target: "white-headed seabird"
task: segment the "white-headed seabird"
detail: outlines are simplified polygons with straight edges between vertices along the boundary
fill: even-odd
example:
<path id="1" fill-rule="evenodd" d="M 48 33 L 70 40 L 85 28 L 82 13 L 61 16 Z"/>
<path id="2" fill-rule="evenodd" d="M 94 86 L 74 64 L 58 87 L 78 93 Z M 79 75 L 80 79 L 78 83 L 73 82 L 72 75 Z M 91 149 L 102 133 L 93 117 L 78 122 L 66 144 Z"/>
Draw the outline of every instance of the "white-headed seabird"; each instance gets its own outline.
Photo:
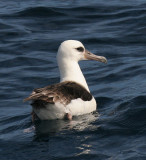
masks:
<path id="1" fill-rule="evenodd" d="M 98 56 L 93 54 L 87 50 L 85 48 L 81 42 L 74 40 L 67 40 L 63 42 L 62 42 L 58 50 L 57 57 L 58 64 L 60 72 L 60 83 L 54 84 L 43 88 L 35 89 L 34 90 L 30 96 L 23 100 L 26 101 L 32 100 L 33 115 L 36 115 L 39 119 L 43 120 L 58 119 L 68 118 L 67 119 L 71 120 L 73 115 L 74 116 L 83 115 L 83 114 L 90 113 L 96 110 L 96 102 L 94 98 L 91 94 L 88 87 L 87 83 L 78 63 L 78 61 L 83 60 L 94 60 L 99 61 L 105 63 L 107 62 L 106 58 L 102 56 Z"/>

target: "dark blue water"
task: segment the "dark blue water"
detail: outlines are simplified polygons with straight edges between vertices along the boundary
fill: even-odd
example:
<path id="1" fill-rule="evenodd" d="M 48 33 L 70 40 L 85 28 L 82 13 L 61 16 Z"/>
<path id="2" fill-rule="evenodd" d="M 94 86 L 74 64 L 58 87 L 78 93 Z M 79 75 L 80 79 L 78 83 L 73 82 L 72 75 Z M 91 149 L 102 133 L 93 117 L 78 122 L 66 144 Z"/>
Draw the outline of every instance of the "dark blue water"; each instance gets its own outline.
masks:
<path id="1" fill-rule="evenodd" d="M 146 160 L 146 0 L 116 0 L 107 1 L 105 0 L 95 0 L 89 1 L 79 0 L 77 1 L 73 0 L 67 1 L 63 0 L 43 1 L 32 0 L 26 1 L 12 0 L 1 0 L 0 3 L 0 160 L 65 160 L 87 159 L 96 160 Z M 35 130 L 31 120 L 31 106 L 27 103 L 23 103 L 23 99 L 30 94 L 33 89 L 59 82 L 59 73 L 56 61 L 56 52 L 61 42 L 70 39 L 75 39 L 81 41 L 89 50 L 98 55 L 104 56 L 109 60 L 107 65 L 95 62 L 81 62 L 80 64 L 89 85 L 91 92 L 95 97 L 98 104 L 97 113 L 76 117 L 71 121 L 59 120 L 40 122 L 35 122 Z"/>

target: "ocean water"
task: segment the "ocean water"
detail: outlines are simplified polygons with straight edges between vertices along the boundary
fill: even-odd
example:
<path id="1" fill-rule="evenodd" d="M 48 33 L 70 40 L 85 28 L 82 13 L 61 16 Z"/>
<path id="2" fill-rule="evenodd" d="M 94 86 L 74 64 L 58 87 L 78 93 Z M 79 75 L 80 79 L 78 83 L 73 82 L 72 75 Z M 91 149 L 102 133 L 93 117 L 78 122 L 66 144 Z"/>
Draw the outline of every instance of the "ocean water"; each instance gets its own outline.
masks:
<path id="1" fill-rule="evenodd" d="M 32 0 L 20 1 L 18 0 L 8 1 L 1 0 L 0 3 L 0 99 L 0 160 L 68 160 L 87 160 L 146 160 L 146 0 L 113 0 L 109 1 L 103 0 L 85 0 L 72 0 L 68 1 L 64 0 L 56 0 L 50 1 L 46 0 L 40 1 Z M 59 82 L 59 71 L 57 66 L 56 57 L 57 49 L 61 42 L 70 39 L 75 39 L 81 41 L 88 50 L 98 55 L 105 56 L 108 60 L 108 64 L 103 64 L 92 61 L 79 62 L 88 83 L 90 89 L 98 104 L 96 113 L 76 117 L 71 121 L 60 120 L 46 121 L 39 121 L 34 124 L 31 121 L 31 106 L 27 103 L 23 103 L 23 99 L 29 95 L 33 89 Z"/>

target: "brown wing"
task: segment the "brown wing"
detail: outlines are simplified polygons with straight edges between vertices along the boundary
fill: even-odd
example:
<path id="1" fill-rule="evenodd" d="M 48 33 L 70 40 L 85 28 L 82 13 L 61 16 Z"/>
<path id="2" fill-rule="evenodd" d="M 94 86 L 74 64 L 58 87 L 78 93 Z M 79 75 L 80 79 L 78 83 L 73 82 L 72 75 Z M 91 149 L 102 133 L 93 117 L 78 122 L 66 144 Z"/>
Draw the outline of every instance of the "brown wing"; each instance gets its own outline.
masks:
<path id="1" fill-rule="evenodd" d="M 43 88 L 35 89 L 30 96 L 23 100 L 26 101 L 32 100 L 36 103 L 52 103 L 59 102 L 65 105 L 69 104 L 71 100 L 75 99 L 80 98 L 85 101 L 90 101 L 92 98 L 92 96 L 84 87 L 77 83 L 69 81 L 65 81 L 67 82 L 64 82 L 53 85 L 48 86 Z"/>

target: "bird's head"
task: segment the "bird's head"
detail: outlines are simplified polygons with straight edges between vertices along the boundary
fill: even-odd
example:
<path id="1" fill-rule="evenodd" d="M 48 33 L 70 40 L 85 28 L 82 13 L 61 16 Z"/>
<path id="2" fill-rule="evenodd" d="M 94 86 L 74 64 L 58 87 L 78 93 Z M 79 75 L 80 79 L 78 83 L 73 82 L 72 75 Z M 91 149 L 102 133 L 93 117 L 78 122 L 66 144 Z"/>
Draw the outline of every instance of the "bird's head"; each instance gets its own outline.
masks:
<path id="1" fill-rule="evenodd" d="M 64 59 L 71 59 L 78 62 L 78 61 L 83 60 L 94 60 L 99 61 L 105 63 L 107 63 L 107 59 L 106 58 L 102 56 L 98 56 L 88 51 L 80 41 L 74 40 L 67 40 L 63 42 L 62 42 L 58 50 L 57 58 L 58 57 L 60 57 Z"/>

